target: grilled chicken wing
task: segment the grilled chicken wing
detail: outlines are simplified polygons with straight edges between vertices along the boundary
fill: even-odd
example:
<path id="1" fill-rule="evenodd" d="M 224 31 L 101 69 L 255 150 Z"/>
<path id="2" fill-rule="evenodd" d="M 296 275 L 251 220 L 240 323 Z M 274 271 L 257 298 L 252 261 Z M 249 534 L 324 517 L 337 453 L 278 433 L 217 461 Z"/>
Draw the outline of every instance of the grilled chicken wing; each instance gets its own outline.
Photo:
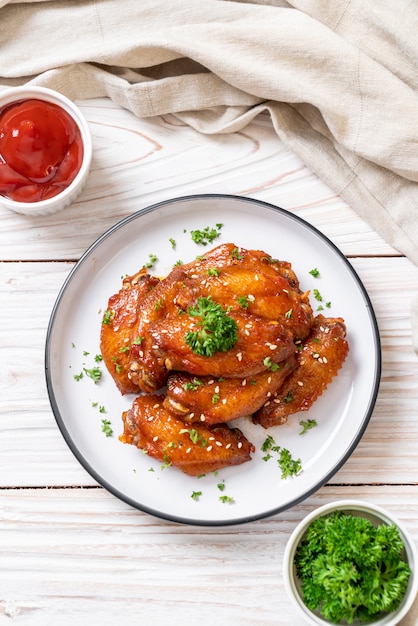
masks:
<path id="1" fill-rule="evenodd" d="M 310 335 L 302 344 L 302 348 L 297 354 L 298 366 L 278 390 L 253 417 L 253 421 L 260 424 L 266 428 L 285 423 L 290 415 L 300 411 L 308 410 L 337 374 L 346 359 L 349 350 L 344 321 L 340 318 L 326 318 L 319 314 L 315 319 Z"/>
<path id="2" fill-rule="evenodd" d="M 110 297 L 102 320 L 100 342 L 100 347 L 103 360 L 117 387 L 122 394 L 139 392 L 139 387 L 132 379 L 129 371 L 131 362 L 131 350 L 137 340 L 136 327 L 138 323 L 139 306 L 143 298 L 159 283 L 159 279 L 150 275 L 144 267 L 139 272 L 132 276 L 128 276 L 123 279 L 122 288 L 115 294 Z"/>
<path id="3" fill-rule="evenodd" d="M 120 438 L 122 442 L 134 445 L 160 461 L 178 468 L 185 473 L 192 476 L 200 475 L 227 467 L 241 464 L 251 460 L 251 454 L 255 451 L 254 447 L 238 429 L 231 429 L 224 425 L 211 428 L 201 424 L 188 428 L 183 421 L 168 413 L 163 405 L 163 397 L 155 394 L 137 396 L 131 409 L 123 413 L 124 431 Z"/>
<path id="4" fill-rule="evenodd" d="M 268 370 L 254 376 L 246 378 L 229 378 L 197 377 L 187 373 L 175 373 L 170 375 L 167 382 L 167 392 L 164 404 L 167 410 L 188 423 L 202 422 L 208 426 L 216 424 L 228 422 L 242 416 L 250 416 L 260 408 L 275 392 L 296 367 L 296 357 L 292 354 L 285 362 L 281 363 L 278 369 L 274 371 Z"/>
<path id="5" fill-rule="evenodd" d="M 185 276 L 185 288 L 177 298 L 178 305 L 186 308 L 190 299 L 195 299 L 200 295 L 210 293 L 213 299 L 234 310 L 244 308 L 252 315 L 266 319 L 280 322 L 290 331 L 295 340 L 308 336 L 313 320 L 313 314 L 308 298 L 309 294 L 300 290 L 298 280 L 289 263 L 273 259 L 263 251 L 247 250 L 230 243 L 218 246 L 208 253 L 181 268 Z"/>
<path id="6" fill-rule="evenodd" d="M 266 360 L 270 363 L 278 363 L 284 360 L 294 352 L 294 346 L 291 334 L 278 322 L 257 318 L 243 311 L 236 311 L 229 314 L 238 324 L 238 339 L 235 345 L 227 351 L 220 351 L 209 357 L 196 354 L 185 341 L 186 333 L 195 331 L 200 322 L 186 314 L 150 325 L 150 332 L 152 337 L 155 353 L 161 356 L 164 360 L 167 370 L 187 371 L 192 374 L 200 376 L 208 375 L 218 377 L 238 377 L 253 376 L 267 369 Z"/>

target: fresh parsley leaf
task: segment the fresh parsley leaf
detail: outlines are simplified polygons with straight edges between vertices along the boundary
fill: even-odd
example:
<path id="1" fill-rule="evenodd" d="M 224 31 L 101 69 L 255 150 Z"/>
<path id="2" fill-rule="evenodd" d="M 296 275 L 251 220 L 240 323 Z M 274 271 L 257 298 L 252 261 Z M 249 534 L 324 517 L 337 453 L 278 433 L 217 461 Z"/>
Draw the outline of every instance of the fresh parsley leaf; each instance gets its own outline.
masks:
<path id="1" fill-rule="evenodd" d="M 214 302 L 210 297 L 202 297 L 197 300 L 197 305 L 193 307 L 189 307 L 188 312 L 190 316 L 201 319 L 196 324 L 198 330 L 187 332 L 185 336 L 185 342 L 196 355 L 211 357 L 216 352 L 223 352 L 228 350 L 234 346 L 238 338 L 238 326 L 235 320 L 229 316 L 220 304 Z"/>
<path id="2" fill-rule="evenodd" d="M 408 564 L 403 557 L 404 546 L 397 527 L 393 525 L 380 524 L 376 526 L 363 517 L 335 510 L 332 514 L 315 519 L 309 526 L 304 540 L 298 547 L 295 554 L 294 562 L 299 579 L 305 604 L 312 611 L 318 610 L 329 621 L 335 623 L 345 622 L 350 624 L 355 620 L 372 623 L 384 614 L 396 610 L 403 599 L 411 572 Z"/>
<path id="3" fill-rule="evenodd" d="M 303 420 L 299 421 L 300 426 L 302 426 L 302 430 L 299 433 L 299 435 L 303 435 L 309 430 L 317 426 L 317 424 L 316 420 L 312 419 L 307 419 L 309 420 Z"/>

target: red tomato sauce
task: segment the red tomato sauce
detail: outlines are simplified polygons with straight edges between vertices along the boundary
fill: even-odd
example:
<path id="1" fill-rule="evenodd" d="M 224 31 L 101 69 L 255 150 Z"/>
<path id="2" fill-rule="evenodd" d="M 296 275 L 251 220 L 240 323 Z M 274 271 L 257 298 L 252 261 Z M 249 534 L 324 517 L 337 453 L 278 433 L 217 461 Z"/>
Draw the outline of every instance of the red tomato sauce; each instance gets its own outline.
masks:
<path id="1" fill-rule="evenodd" d="M 71 184 L 81 167 L 83 156 L 83 145 L 80 131 L 75 121 L 67 112 L 57 105 L 37 99 L 27 99 L 7 105 L 0 112 L 0 194 L 13 200 L 21 202 L 36 202 L 50 198 L 60 193 Z"/>

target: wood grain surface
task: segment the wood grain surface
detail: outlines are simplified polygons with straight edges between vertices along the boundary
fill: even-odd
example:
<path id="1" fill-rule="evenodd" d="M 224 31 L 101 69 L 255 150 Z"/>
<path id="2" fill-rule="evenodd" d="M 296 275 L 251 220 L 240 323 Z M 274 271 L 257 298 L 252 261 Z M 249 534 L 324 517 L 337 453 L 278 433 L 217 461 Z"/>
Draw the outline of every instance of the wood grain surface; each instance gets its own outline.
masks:
<path id="1" fill-rule="evenodd" d="M 46 218 L 22 216 L 0 209 L 0 356 L 3 374 L 0 378 L 0 626 L 19 623 L 25 626 L 143 624 L 179 626 L 193 624 L 227 626 L 302 626 L 285 595 L 282 579 L 282 558 L 287 538 L 303 516 L 321 504 L 344 497 L 370 500 L 394 512 L 418 541 L 418 359 L 411 346 L 410 301 L 418 289 L 418 268 L 383 241 L 380 236 L 294 156 L 277 138 L 267 116 L 262 115 L 241 132 L 231 135 L 204 136 L 167 118 L 139 119 L 105 99 L 79 103 L 93 134 L 94 157 L 88 185 L 79 200 L 65 211 Z M 273 518 L 226 528 L 199 528 L 162 521 L 127 506 L 98 486 L 71 454 L 56 425 L 45 386 L 44 355 L 46 332 L 51 311 L 64 280 L 84 251 L 105 231 L 122 218 L 163 199 L 198 193 L 229 193 L 260 199 L 290 210 L 324 232 L 348 258 L 367 289 L 376 314 L 382 342 L 382 378 L 376 406 L 367 429 L 355 451 L 330 482 L 304 502 Z M 401 624 L 416 626 L 415 617 L 408 617 Z"/>

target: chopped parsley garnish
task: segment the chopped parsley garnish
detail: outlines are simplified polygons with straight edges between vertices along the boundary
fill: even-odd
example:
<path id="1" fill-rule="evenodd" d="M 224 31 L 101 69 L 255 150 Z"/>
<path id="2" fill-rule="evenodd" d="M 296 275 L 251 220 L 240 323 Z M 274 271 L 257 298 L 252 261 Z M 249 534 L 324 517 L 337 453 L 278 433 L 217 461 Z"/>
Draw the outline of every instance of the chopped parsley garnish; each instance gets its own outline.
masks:
<path id="1" fill-rule="evenodd" d="M 226 495 L 223 495 L 219 497 L 219 500 L 223 503 L 227 503 L 231 504 L 234 503 L 234 498 Z"/>
<path id="2" fill-rule="evenodd" d="M 307 419 L 309 420 L 303 420 L 299 421 L 300 426 L 302 426 L 302 430 L 299 433 L 299 435 L 303 435 L 309 430 L 310 430 L 318 425 L 317 424 L 316 420 L 312 419 Z"/>
<path id="3" fill-rule="evenodd" d="M 290 476 L 296 475 L 300 473 L 302 468 L 300 459 L 296 460 L 292 458 L 291 453 L 285 448 L 281 448 L 279 455 L 278 464 L 281 470 L 281 478 L 283 479 Z"/>
<path id="4" fill-rule="evenodd" d="M 150 253 L 148 256 L 149 256 L 149 262 L 145 264 L 144 263 L 144 267 L 149 269 L 153 267 L 156 262 L 157 262 L 158 258 L 155 254 Z"/>
<path id="5" fill-rule="evenodd" d="M 203 385 L 203 382 L 196 378 L 194 378 L 194 379 L 190 381 L 186 381 L 183 385 L 183 389 L 186 391 L 196 391 L 199 387 Z"/>
<path id="6" fill-rule="evenodd" d="M 132 343 L 134 345 L 140 345 L 144 339 L 144 337 L 143 336 L 139 336 L 135 338 Z"/>
<path id="7" fill-rule="evenodd" d="M 212 243 L 216 238 L 220 236 L 220 231 L 223 225 L 224 224 L 216 224 L 216 228 L 212 228 L 208 226 L 201 230 L 191 230 L 190 232 L 192 240 L 197 244 L 200 244 L 205 246 L 209 243 Z"/>
<path id="8" fill-rule="evenodd" d="M 323 298 L 318 289 L 314 289 L 313 292 L 314 297 L 316 300 L 321 302 L 323 299 Z"/>
<path id="9" fill-rule="evenodd" d="M 223 309 L 221 305 L 212 301 L 211 297 L 202 297 L 197 300 L 197 305 L 188 309 L 189 316 L 201 319 L 197 322 L 198 330 L 187 332 L 185 336 L 185 342 L 196 355 L 211 357 L 216 352 L 223 352 L 232 348 L 238 340 L 238 326 L 235 320 L 227 315 L 227 311 Z"/>
<path id="10" fill-rule="evenodd" d="M 199 441 L 202 448 L 206 447 L 207 443 L 206 439 L 196 430 L 196 429 L 193 428 L 189 429 L 183 429 L 179 430 L 180 434 L 188 433 L 191 441 L 195 444 L 199 443 Z"/>
<path id="11" fill-rule="evenodd" d="M 245 257 L 241 254 L 240 255 L 240 251 L 238 248 L 234 248 L 231 252 L 231 257 L 237 260 L 241 260 Z"/>
<path id="12" fill-rule="evenodd" d="M 111 423 L 110 421 L 106 419 L 102 419 L 102 427 L 101 429 L 104 433 L 107 438 L 113 434 L 113 431 L 111 427 Z"/>
<path id="13" fill-rule="evenodd" d="M 212 397 L 212 404 L 214 404 L 218 403 L 220 399 L 220 395 L 218 394 L 214 394 Z"/>
<path id="14" fill-rule="evenodd" d="M 291 309 L 288 310 L 285 314 L 285 318 L 287 319 L 291 319 L 293 311 L 292 307 Z"/>
<path id="15" fill-rule="evenodd" d="M 115 315 L 115 312 L 110 310 L 105 310 L 102 320 L 102 324 L 110 325 Z"/>
<path id="16" fill-rule="evenodd" d="M 191 498 L 195 500 L 198 500 L 201 495 L 202 495 L 202 491 L 193 491 L 191 495 Z"/>
<path id="17" fill-rule="evenodd" d="M 179 259 L 179 260 L 176 261 L 173 266 L 174 267 L 183 265 L 183 261 Z"/>
<path id="18" fill-rule="evenodd" d="M 271 357 L 266 357 L 263 361 L 264 366 L 266 367 L 273 372 L 278 370 L 280 369 L 280 365 L 276 363 L 272 362 Z"/>
<path id="19" fill-rule="evenodd" d="M 101 379 L 102 373 L 101 369 L 97 366 L 90 369 L 84 368 L 83 369 L 83 370 L 86 374 L 88 376 L 92 379 L 95 384 Z"/>
<path id="20" fill-rule="evenodd" d="M 245 310 L 249 308 L 250 303 L 246 295 L 242 295 L 244 296 L 240 296 L 237 300 L 239 306 Z"/>
<path id="21" fill-rule="evenodd" d="M 273 438 L 270 434 L 265 440 L 261 447 L 261 451 L 268 453 L 261 459 L 266 462 L 274 457 L 271 452 L 277 453 L 278 457 L 277 462 L 281 471 L 281 478 L 284 479 L 290 476 L 299 474 L 302 470 L 301 461 L 300 459 L 294 460 L 292 457 L 290 452 L 286 448 L 282 448 L 276 444 Z"/>
<path id="22" fill-rule="evenodd" d="M 317 268 L 313 268 L 313 269 L 309 271 L 309 274 L 316 278 L 318 278 L 320 274 L 319 270 Z"/>
<path id="23" fill-rule="evenodd" d="M 318 610 L 326 619 L 333 623 L 351 623 L 355 620 L 371 623 L 382 617 L 382 613 L 390 613 L 396 610 L 404 597 L 411 572 L 409 565 L 403 558 L 404 546 L 398 529 L 394 524 L 388 525 L 382 523 L 376 526 L 366 518 L 341 511 L 335 511 L 326 516 L 320 517 L 311 522 L 303 542 L 297 548 L 294 559 L 297 574 L 300 580 L 304 603 L 312 611 Z"/>
<path id="24" fill-rule="evenodd" d="M 176 242 L 174 238 L 169 238 L 169 241 L 173 250 L 174 249 L 176 248 Z"/>
<path id="25" fill-rule="evenodd" d="M 287 404 L 293 401 L 294 399 L 294 393 L 292 390 L 288 390 L 290 391 L 283 397 L 284 402 Z"/>
<path id="26" fill-rule="evenodd" d="M 82 379 L 83 377 L 83 372 L 78 373 L 80 374 L 76 374 L 72 377 L 77 381 L 78 381 Z"/>
<path id="27" fill-rule="evenodd" d="M 95 362 L 101 362 L 103 360 L 103 356 L 100 354 L 96 354 L 94 358 Z"/>
<path id="28" fill-rule="evenodd" d="M 210 268 L 207 270 L 207 274 L 210 276 L 214 276 L 218 277 L 221 273 L 221 270 L 220 270 L 216 268 Z"/>

